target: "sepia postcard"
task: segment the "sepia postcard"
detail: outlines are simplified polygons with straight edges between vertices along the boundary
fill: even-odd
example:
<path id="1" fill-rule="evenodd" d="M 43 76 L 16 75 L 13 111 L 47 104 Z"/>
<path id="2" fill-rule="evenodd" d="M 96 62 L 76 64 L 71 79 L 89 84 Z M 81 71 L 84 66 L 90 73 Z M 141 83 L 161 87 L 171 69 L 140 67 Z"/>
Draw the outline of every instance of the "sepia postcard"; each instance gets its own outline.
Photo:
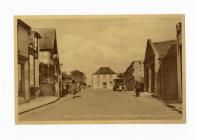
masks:
<path id="1" fill-rule="evenodd" d="M 186 123 L 186 108 L 185 69 L 185 17 L 181 14 L 158 15 L 112 15 L 50 16 L 14 16 L 15 60 L 15 112 L 16 124 L 101 124 L 159 123 Z"/>

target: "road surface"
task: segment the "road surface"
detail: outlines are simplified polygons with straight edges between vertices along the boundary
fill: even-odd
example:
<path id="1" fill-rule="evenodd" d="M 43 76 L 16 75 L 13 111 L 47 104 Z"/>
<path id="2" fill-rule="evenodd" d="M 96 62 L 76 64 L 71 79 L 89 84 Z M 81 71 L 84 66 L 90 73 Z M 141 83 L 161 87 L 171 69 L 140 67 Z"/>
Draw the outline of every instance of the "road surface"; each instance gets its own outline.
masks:
<path id="1" fill-rule="evenodd" d="M 111 90 L 101 89 L 102 90 L 85 89 L 80 92 L 74 100 L 71 96 L 64 97 L 56 102 L 40 108 L 24 113 L 19 115 L 19 121 L 54 121 L 77 120 L 140 120 L 168 120 L 181 119 L 182 115 L 175 111 L 167 107 L 164 103 L 157 99 L 152 97 L 147 93 L 142 93 L 140 97 L 134 97 L 134 91 L 129 91 L 123 92 L 117 91 L 115 92 Z"/>

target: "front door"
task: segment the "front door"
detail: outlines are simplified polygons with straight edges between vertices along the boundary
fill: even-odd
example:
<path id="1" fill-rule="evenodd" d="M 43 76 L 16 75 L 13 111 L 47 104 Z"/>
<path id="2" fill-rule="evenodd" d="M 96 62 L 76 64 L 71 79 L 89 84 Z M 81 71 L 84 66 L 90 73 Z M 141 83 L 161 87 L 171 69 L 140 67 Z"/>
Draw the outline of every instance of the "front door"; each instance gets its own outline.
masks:
<path id="1" fill-rule="evenodd" d="M 25 72 L 24 68 L 24 64 L 18 64 L 18 96 L 20 97 L 24 97 L 25 99 L 25 78 L 24 74 Z"/>
<path id="2" fill-rule="evenodd" d="M 103 84 L 103 88 L 106 89 L 107 87 L 107 83 L 105 81 Z"/>

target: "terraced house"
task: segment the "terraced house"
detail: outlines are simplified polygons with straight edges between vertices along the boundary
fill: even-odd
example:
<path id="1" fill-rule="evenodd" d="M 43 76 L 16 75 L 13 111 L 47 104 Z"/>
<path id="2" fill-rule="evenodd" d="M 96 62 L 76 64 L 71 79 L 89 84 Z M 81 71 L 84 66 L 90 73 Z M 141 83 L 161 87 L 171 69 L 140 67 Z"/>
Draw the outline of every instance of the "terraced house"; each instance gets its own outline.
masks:
<path id="1" fill-rule="evenodd" d="M 32 31 L 32 28 L 24 22 L 22 20 L 18 19 L 17 22 L 17 40 L 18 60 L 18 88 L 19 104 L 26 102 L 35 97 L 35 94 L 37 90 L 39 87 L 39 74 L 38 76 L 39 71 L 38 67 L 39 67 L 38 53 L 39 49 L 39 41 L 41 37 L 39 33 L 34 31 Z"/>
<path id="2" fill-rule="evenodd" d="M 42 37 L 41 41 L 40 39 L 39 59 L 39 82 L 41 91 L 43 95 L 48 95 L 59 96 L 60 92 L 59 82 L 59 77 L 61 72 L 60 69 L 59 57 L 58 53 L 57 40 L 56 35 L 56 31 L 55 29 L 47 28 L 41 29 L 33 29 L 36 30 Z M 42 92 L 43 91 L 45 92 Z"/>
<path id="3" fill-rule="evenodd" d="M 49 96 L 59 96 L 61 90 L 59 86 L 60 83 L 59 78 L 60 73 L 60 68 L 58 52 L 56 36 L 56 29 L 35 29 L 26 24 L 25 22 L 18 18 L 17 23 L 17 42 L 18 64 L 18 99 L 18 103 L 21 104 L 29 102 L 31 99 L 35 99 L 37 97 L 46 95 Z"/>

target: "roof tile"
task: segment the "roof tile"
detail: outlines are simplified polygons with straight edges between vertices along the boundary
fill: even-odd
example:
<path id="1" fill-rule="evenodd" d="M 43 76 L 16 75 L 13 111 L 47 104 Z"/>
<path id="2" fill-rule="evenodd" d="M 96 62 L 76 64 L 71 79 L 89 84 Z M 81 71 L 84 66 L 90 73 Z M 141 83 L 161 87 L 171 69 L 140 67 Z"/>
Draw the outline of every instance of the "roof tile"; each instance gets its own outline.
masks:
<path id="1" fill-rule="evenodd" d="M 109 67 L 102 67 L 98 69 L 94 74 L 117 74 Z"/>

